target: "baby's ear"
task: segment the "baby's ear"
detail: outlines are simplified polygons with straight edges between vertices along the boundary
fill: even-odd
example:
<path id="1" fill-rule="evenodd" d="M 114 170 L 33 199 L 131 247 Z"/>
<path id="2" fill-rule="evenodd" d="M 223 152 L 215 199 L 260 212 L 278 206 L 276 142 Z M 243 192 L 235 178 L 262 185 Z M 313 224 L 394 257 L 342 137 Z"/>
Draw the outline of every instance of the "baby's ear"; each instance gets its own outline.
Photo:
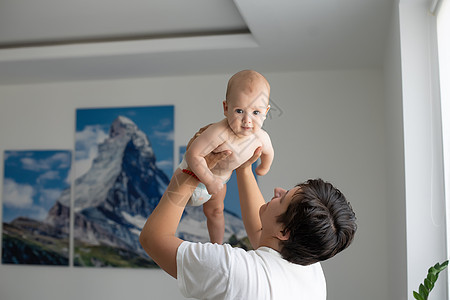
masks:
<path id="1" fill-rule="evenodd" d="M 228 110 L 228 108 L 226 100 L 223 101 L 223 108 L 225 117 Z"/>
<path id="2" fill-rule="evenodd" d="M 267 114 L 268 113 L 270 109 L 270 105 L 268 105 L 266 109 L 264 114 L 263 115 L 262 119 L 263 121 L 266 120 Z"/>

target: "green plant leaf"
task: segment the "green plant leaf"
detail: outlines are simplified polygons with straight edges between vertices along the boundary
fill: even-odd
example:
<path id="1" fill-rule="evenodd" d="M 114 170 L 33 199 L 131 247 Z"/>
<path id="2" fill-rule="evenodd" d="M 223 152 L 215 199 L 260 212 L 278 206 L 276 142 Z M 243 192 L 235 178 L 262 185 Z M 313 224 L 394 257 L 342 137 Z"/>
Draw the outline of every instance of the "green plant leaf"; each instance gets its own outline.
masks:
<path id="1" fill-rule="evenodd" d="M 433 287 L 433 284 L 427 277 L 424 281 L 425 287 L 430 291 L 431 291 Z"/>
<path id="2" fill-rule="evenodd" d="M 434 284 L 436 282 L 437 278 L 437 276 L 431 273 L 429 273 L 427 277 L 428 281 L 429 280 Z"/>
<path id="3" fill-rule="evenodd" d="M 427 290 L 423 284 L 420 284 L 419 288 L 419 292 L 421 296 L 425 299 L 427 299 L 427 298 L 429 294 L 428 288 Z"/>
<path id="4" fill-rule="evenodd" d="M 413 295 L 415 299 L 420 300 L 425 300 L 422 296 L 415 291 L 413 291 Z"/>
<path id="5" fill-rule="evenodd" d="M 437 267 L 436 268 L 438 271 L 439 272 L 443 271 L 448 265 L 449 261 L 448 260 L 444 262 Z"/>
<path id="6" fill-rule="evenodd" d="M 428 269 L 428 273 L 426 278 L 425 279 L 423 284 L 420 284 L 419 288 L 419 292 L 413 291 L 413 295 L 415 299 L 420 300 L 427 300 L 429 295 L 429 294 L 434 287 L 436 281 L 437 281 L 439 273 L 444 270 L 448 266 L 449 262 L 448 259 L 441 264 L 439 262 L 437 263 L 433 266 Z"/>

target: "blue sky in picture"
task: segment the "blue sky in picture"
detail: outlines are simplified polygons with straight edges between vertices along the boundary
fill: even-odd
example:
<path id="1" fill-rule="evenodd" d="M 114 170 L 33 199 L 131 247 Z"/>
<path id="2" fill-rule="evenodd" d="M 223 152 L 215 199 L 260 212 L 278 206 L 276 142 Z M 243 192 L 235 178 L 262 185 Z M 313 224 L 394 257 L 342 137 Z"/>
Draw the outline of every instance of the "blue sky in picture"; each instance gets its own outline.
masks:
<path id="1" fill-rule="evenodd" d="M 119 116 L 127 117 L 135 123 L 139 129 L 145 133 L 149 139 L 155 154 L 158 167 L 170 178 L 173 172 L 173 153 L 174 131 L 174 106 L 146 106 L 142 107 L 95 108 L 77 109 L 76 114 L 76 153 L 75 153 L 77 177 L 85 173 L 91 165 L 92 161 L 97 154 L 97 145 L 105 140 L 108 136 L 110 126 L 115 119 Z"/>
<path id="2" fill-rule="evenodd" d="M 49 210 L 60 196 L 62 191 L 70 186 L 70 182 L 69 178 L 71 162 L 71 151 L 65 150 L 43 150 L 33 151 L 4 151 L 4 175 L 2 199 L 3 207 L 3 222 L 9 223 L 19 216 L 41 221 L 45 219 Z"/>

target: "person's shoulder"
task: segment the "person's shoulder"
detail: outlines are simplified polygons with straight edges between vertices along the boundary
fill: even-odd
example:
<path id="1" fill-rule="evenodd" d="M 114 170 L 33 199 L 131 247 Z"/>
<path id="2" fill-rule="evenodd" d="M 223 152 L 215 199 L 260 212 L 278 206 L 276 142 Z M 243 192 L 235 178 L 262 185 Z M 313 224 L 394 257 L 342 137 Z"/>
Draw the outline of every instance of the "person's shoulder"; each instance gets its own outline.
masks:
<path id="1" fill-rule="evenodd" d="M 222 128 L 229 128 L 228 120 L 225 118 L 213 124 L 217 127 Z"/>
<path id="2" fill-rule="evenodd" d="M 268 135 L 267 131 L 262 128 L 259 129 L 261 130 L 259 130 L 254 134 L 257 135 L 259 137 L 265 137 L 269 138 L 269 133 Z"/>
<path id="3" fill-rule="evenodd" d="M 188 248 L 196 250 L 202 250 L 200 251 L 207 250 L 217 250 L 234 251 L 237 249 L 239 249 L 244 251 L 246 251 L 241 248 L 233 247 L 229 244 L 226 243 L 222 244 L 213 243 L 209 242 L 199 242 L 183 241 L 180 245 L 178 249 L 180 250 L 184 250 Z"/>
<path id="4" fill-rule="evenodd" d="M 183 241 L 177 250 L 177 258 L 185 257 L 189 257 L 198 259 L 201 261 L 221 261 L 225 262 L 237 257 L 245 257 L 249 254 L 247 251 L 241 248 L 237 247 L 233 247 L 229 244 L 220 244 L 207 242 L 205 243 L 199 242 L 195 242 Z"/>
<path id="5" fill-rule="evenodd" d="M 214 132 L 227 130 L 229 127 L 228 123 L 226 118 L 214 123 L 211 123 L 207 129 L 205 129 L 209 132 Z"/>
<path id="6" fill-rule="evenodd" d="M 196 134 L 196 140 L 199 140 L 195 143 L 199 143 L 199 141 L 203 143 L 209 143 L 211 140 L 221 136 L 223 136 L 223 134 L 227 133 L 227 130 L 228 124 L 222 120 L 220 121 L 215 123 L 211 123 L 205 126 L 201 129 L 201 132 Z"/>
<path id="7" fill-rule="evenodd" d="M 256 134 L 257 134 L 257 136 L 264 144 L 269 145 L 271 144 L 271 140 L 269 135 L 265 130 L 261 128 Z"/>

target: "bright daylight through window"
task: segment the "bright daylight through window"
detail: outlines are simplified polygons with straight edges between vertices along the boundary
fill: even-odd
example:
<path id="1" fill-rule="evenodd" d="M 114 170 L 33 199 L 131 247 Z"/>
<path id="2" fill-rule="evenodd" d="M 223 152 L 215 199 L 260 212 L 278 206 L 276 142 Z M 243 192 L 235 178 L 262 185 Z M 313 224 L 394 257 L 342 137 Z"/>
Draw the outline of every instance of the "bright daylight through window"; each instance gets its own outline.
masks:
<path id="1" fill-rule="evenodd" d="M 445 189 L 447 208 L 447 221 L 448 251 L 450 251 L 450 0 L 441 0 L 440 7 L 437 16 L 437 36 L 438 44 L 439 66 L 440 87 L 441 99 L 442 123 L 443 141 Z M 450 253 L 448 255 L 450 258 Z"/>

